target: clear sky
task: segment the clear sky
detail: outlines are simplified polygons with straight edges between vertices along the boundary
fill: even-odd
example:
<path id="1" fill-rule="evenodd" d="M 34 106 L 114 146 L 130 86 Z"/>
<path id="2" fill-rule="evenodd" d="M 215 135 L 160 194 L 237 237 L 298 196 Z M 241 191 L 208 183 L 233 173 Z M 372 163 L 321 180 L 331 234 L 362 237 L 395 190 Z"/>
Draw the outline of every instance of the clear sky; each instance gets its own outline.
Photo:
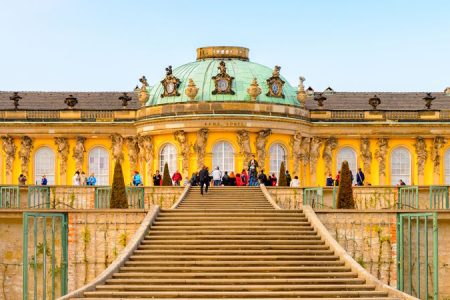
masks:
<path id="1" fill-rule="evenodd" d="M 282 66 L 281 72 L 295 87 L 298 83 L 298 75 L 306 76 L 306 84 L 320 91 L 330 86 L 337 91 L 442 91 L 450 85 L 450 1 L 380 0 L 312 0 L 308 1 L 292 0 L 260 1 L 240 0 L 208 1 L 182 0 L 160 1 L 28 0 L 0 0 L 0 90 L 17 91 L 117 91 L 132 90 L 142 75 L 146 75 L 151 85 L 161 80 L 167 65 L 177 66 L 195 60 L 195 49 L 202 46 L 215 45 L 236 45 L 250 48 L 250 60 L 272 67 L 276 64 Z"/>

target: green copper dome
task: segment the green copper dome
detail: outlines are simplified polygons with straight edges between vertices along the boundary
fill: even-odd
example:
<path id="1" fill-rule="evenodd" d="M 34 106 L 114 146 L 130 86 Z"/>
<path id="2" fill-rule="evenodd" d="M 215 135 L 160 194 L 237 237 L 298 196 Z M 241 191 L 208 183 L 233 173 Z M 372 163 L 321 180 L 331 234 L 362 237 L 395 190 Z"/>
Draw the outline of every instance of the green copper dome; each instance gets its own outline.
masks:
<path id="1" fill-rule="evenodd" d="M 169 96 L 161 97 L 164 91 L 163 83 L 159 82 L 149 89 L 149 98 L 147 106 L 186 102 L 192 102 L 184 92 L 189 82 L 189 79 L 193 79 L 198 91 L 194 101 L 201 102 L 215 101 L 220 102 L 232 101 L 233 102 L 245 101 L 250 102 L 251 100 L 247 90 L 255 77 L 261 89 L 261 94 L 257 97 L 256 102 L 280 104 L 299 106 L 296 90 L 281 75 L 279 78 L 284 81 L 283 90 L 284 98 L 266 96 L 269 90 L 266 80 L 272 77 L 273 73 L 273 68 L 248 61 L 245 56 L 247 55 L 249 49 L 243 48 L 233 47 L 239 49 L 246 49 L 247 52 L 242 56 L 223 55 L 215 58 L 210 55 L 204 54 L 202 57 L 199 51 L 206 48 L 200 48 L 197 50 L 198 56 L 198 60 L 175 68 L 172 72 L 173 76 L 177 77 L 181 82 L 178 88 L 179 96 Z M 213 94 L 215 87 L 215 81 L 211 78 L 219 73 L 219 65 L 221 61 L 225 62 L 227 75 L 234 77 L 231 88 L 235 93 L 234 95 L 228 94 Z"/>

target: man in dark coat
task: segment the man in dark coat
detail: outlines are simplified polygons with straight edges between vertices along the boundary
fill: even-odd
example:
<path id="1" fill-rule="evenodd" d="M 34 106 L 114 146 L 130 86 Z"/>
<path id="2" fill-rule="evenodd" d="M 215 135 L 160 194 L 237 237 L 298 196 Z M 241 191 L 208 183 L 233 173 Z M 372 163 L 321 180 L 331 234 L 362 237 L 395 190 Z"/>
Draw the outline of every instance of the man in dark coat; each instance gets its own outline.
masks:
<path id="1" fill-rule="evenodd" d="M 210 180 L 210 178 L 207 166 L 203 166 L 202 170 L 199 172 L 200 186 L 201 195 L 203 195 L 203 188 L 204 184 L 206 186 L 205 191 L 207 194 Z"/>

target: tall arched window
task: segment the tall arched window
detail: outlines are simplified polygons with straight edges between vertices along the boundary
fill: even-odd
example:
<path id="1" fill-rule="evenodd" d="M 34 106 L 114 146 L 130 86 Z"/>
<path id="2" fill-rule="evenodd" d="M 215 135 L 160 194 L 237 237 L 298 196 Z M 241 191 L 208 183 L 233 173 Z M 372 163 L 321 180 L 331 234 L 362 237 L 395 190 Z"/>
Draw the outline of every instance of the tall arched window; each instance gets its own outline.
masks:
<path id="1" fill-rule="evenodd" d="M 234 171 L 234 150 L 231 144 L 227 142 L 217 142 L 213 147 L 213 158 L 212 162 L 213 164 L 212 168 L 215 169 L 218 165 L 220 169 L 222 171 L 227 171 L 229 172 Z"/>
<path id="2" fill-rule="evenodd" d="M 101 147 L 94 147 L 89 153 L 89 158 L 88 162 L 89 162 L 88 166 L 89 172 L 86 176 L 89 176 L 92 172 L 96 178 L 96 185 L 109 185 L 109 153 L 105 148 Z"/>
<path id="3" fill-rule="evenodd" d="M 164 171 L 164 166 L 167 161 L 168 164 L 169 171 L 170 177 L 177 169 L 177 151 L 175 146 L 171 144 L 167 144 L 162 147 L 160 152 L 159 169 L 161 173 Z"/>
<path id="4" fill-rule="evenodd" d="M 408 185 L 412 184 L 411 183 L 411 155 L 408 149 L 402 147 L 398 147 L 392 151 L 390 160 L 391 172 L 391 185 L 397 185 L 400 179 Z"/>
<path id="5" fill-rule="evenodd" d="M 450 149 L 449 149 L 445 152 L 444 159 L 444 164 L 445 184 L 446 184 L 450 185 Z"/>
<path id="6" fill-rule="evenodd" d="M 34 181 L 36 184 L 40 184 L 43 175 L 45 175 L 47 179 L 47 185 L 55 185 L 55 155 L 53 151 L 48 147 L 42 147 L 36 151 L 34 161 L 34 177 L 35 175 Z"/>
<path id="7" fill-rule="evenodd" d="M 349 167 L 353 175 L 353 182 L 356 182 L 357 164 L 357 156 L 355 150 L 350 147 L 342 147 L 337 154 L 337 170 L 340 171 L 342 164 L 343 161 L 348 161 Z"/>
<path id="8" fill-rule="evenodd" d="M 287 170 L 286 151 L 285 149 L 281 144 L 278 143 L 271 145 L 269 152 L 270 154 L 270 174 L 275 173 L 278 179 L 279 175 L 280 167 L 282 162 L 284 162 L 285 168 Z"/>

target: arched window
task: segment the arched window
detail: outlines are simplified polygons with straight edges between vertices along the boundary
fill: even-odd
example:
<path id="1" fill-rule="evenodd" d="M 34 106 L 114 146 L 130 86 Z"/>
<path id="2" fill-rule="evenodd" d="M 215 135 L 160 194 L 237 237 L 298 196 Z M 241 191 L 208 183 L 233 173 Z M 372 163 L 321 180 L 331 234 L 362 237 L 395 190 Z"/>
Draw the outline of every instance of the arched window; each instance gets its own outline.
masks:
<path id="1" fill-rule="evenodd" d="M 286 170 L 287 168 L 286 155 L 286 151 L 284 147 L 280 144 L 277 143 L 272 145 L 271 146 L 269 151 L 270 155 L 270 174 L 275 173 L 277 177 L 278 178 L 280 174 L 279 174 L 281 163 L 284 162 L 285 168 Z"/>
<path id="2" fill-rule="evenodd" d="M 340 171 L 342 164 L 343 161 L 348 161 L 349 167 L 353 175 L 353 182 L 356 182 L 357 164 L 357 156 L 355 150 L 354 150 L 350 147 L 345 147 L 341 149 L 340 149 L 338 153 L 337 154 L 337 170 Z"/>
<path id="3" fill-rule="evenodd" d="M 167 161 L 168 164 L 169 171 L 170 177 L 177 169 L 177 151 L 174 145 L 170 144 L 167 144 L 162 147 L 160 152 L 159 169 L 162 174 L 163 174 L 164 170 L 164 166 Z"/>
<path id="4" fill-rule="evenodd" d="M 411 157 L 410 153 L 407 148 L 402 147 L 398 147 L 392 151 L 390 160 L 391 172 L 391 185 L 397 185 L 400 179 L 408 185 L 412 184 L 411 183 Z"/>
<path id="5" fill-rule="evenodd" d="M 212 167 L 214 170 L 218 165 L 220 169 L 222 171 L 227 171 L 229 172 L 234 171 L 234 150 L 231 144 L 227 142 L 219 142 L 214 145 L 212 150 L 213 154 Z"/>
<path id="6" fill-rule="evenodd" d="M 450 149 L 448 149 L 445 154 L 444 157 L 444 168 L 445 180 L 445 184 L 449 185 L 450 183 Z"/>
<path id="7" fill-rule="evenodd" d="M 96 185 L 109 185 L 109 153 L 105 148 L 101 147 L 94 147 L 89 153 L 88 167 L 89 171 L 85 176 L 89 176 L 93 172 L 96 179 Z"/>
<path id="8" fill-rule="evenodd" d="M 42 147 L 36 151 L 34 161 L 34 177 L 35 175 L 34 181 L 36 184 L 40 184 L 43 175 L 45 175 L 47 179 L 47 185 L 55 185 L 55 155 L 53 151 L 48 147 Z"/>

